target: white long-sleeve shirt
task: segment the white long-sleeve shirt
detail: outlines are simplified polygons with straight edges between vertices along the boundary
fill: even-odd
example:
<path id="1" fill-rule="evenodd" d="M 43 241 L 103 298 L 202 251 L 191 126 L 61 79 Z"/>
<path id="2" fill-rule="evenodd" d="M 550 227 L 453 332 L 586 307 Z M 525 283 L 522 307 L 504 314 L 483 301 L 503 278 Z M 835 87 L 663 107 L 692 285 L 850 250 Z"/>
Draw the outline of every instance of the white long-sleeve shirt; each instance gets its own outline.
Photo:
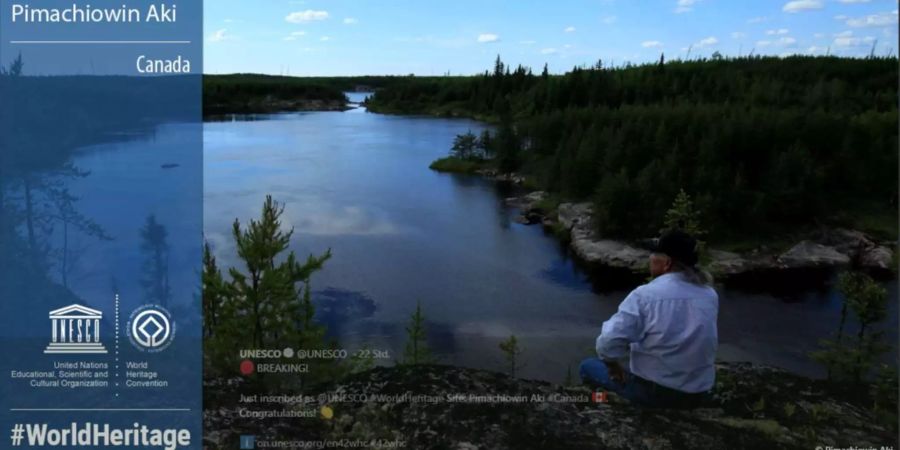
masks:
<path id="1" fill-rule="evenodd" d="M 635 289 L 624 299 L 616 313 L 602 325 L 602 330 L 596 341 L 596 348 L 599 358 L 606 360 L 620 360 L 630 355 L 630 370 L 633 374 L 667 387 L 690 393 L 709 391 L 715 383 L 715 360 L 718 344 L 717 331 L 718 295 L 712 287 L 694 284 L 684 280 L 679 273 L 670 273 L 659 276 L 650 282 Z"/>

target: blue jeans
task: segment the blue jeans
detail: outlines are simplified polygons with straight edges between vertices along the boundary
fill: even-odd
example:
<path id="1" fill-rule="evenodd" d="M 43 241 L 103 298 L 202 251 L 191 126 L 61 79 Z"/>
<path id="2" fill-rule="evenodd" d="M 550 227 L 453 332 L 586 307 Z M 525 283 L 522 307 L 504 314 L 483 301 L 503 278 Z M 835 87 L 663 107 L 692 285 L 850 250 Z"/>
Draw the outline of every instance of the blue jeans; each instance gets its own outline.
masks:
<path id="1" fill-rule="evenodd" d="M 611 379 L 605 363 L 597 358 L 587 358 L 580 364 L 580 375 L 583 383 L 597 389 L 602 389 L 616 394 L 638 405 L 646 407 L 673 408 L 690 408 L 701 406 L 707 399 L 708 393 L 694 394 L 686 393 L 660 386 L 631 374 L 626 374 L 625 381 L 621 383 Z"/>
<path id="2" fill-rule="evenodd" d="M 625 381 L 621 383 L 611 379 L 606 364 L 601 360 L 597 358 L 589 358 L 582 361 L 580 368 L 580 375 L 584 384 L 618 394 L 620 396 L 634 403 L 643 404 L 649 400 L 648 393 L 637 384 L 634 376 L 626 374 Z"/>

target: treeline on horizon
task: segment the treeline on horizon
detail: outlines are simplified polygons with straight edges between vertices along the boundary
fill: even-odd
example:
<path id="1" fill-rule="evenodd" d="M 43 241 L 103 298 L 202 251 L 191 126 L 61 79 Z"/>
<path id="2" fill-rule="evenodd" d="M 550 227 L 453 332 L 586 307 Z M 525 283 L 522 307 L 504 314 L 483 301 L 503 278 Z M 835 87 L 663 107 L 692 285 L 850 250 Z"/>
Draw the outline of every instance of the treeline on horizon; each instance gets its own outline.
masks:
<path id="1" fill-rule="evenodd" d="M 591 68 L 577 67 L 564 75 L 536 74 L 524 67 L 510 68 L 498 56 L 493 70 L 474 77 L 410 78 L 377 91 L 367 104 L 375 112 L 471 117 L 499 124 L 489 164 L 525 174 L 537 185 L 566 199 L 594 201 L 596 226 L 603 235 L 628 238 L 654 236 L 666 210 L 682 188 L 694 198 L 712 238 L 728 240 L 750 235 L 768 235 L 820 225 L 855 226 L 895 240 L 898 186 L 897 93 L 898 66 L 895 58 L 796 57 L 756 57 L 703 59 L 609 68 L 599 62 Z"/>
<path id="2" fill-rule="evenodd" d="M 228 113 L 249 113 L 278 112 L 277 102 L 291 102 L 295 103 L 308 102 L 346 102 L 346 97 L 342 90 L 330 83 L 305 78 L 252 74 L 234 74 L 230 75 L 203 75 L 203 105 L 204 115 Z"/>

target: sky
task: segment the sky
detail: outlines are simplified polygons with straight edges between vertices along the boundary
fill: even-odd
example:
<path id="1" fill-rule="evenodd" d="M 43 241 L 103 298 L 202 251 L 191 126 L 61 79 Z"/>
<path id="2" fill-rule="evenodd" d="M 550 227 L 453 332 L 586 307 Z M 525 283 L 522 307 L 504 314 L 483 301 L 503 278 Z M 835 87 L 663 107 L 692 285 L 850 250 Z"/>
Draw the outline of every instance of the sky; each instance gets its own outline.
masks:
<path id="1" fill-rule="evenodd" d="M 205 2 L 204 21 L 205 73 L 259 73 L 301 76 L 380 75 L 471 75 L 491 68 L 498 53 L 508 65 L 522 64 L 539 72 L 546 62 L 552 73 L 561 73 L 581 65 L 592 65 L 601 59 L 606 66 L 657 61 L 663 52 L 667 59 L 709 56 L 717 51 L 726 56 L 757 54 L 781 56 L 796 54 L 855 56 L 867 56 L 874 46 L 876 55 L 897 55 L 898 10 L 894 0 L 259 0 L 217 0 Z"/>

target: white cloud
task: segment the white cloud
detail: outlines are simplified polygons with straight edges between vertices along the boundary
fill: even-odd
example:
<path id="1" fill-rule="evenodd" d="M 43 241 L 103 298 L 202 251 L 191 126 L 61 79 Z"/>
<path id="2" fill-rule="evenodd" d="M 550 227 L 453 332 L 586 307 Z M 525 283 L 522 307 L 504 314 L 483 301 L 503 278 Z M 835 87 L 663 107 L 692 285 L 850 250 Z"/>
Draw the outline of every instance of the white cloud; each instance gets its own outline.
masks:
<path id="1" fill-rule="evenodd" d="M 556 54 L 558 51 L 557 49 L 553 48 L 545 48 L 541 50 L 540 53 L 544 55 Z"/>
<path id="2" fill-rule="evenodd" d="M 609 25 L 615 23 L 617 20 L 617 16 L 613 15 L 609 16 L 606 16 L 600 19 L 601 23 Z"/>
<path id="3" fill-rule="evenodd" d="M 227 29 L 220 29 L 212 33 L 211 33 L 207 39 L 207 41 L 211 43 L 215 43 L 225 41 L 232 38 L 227 34 Z"/>
<path id="4" fill-rule="evenodd" d="M 867 3 L 871 1 L 869 0 L 838 0 L 841 3 L 848 4 Z"/>
<path id="5" fill-rule="evenodd" d="M 719 42 L 717 38 L 712 36 L 700 40 L 697 44 L 694 44 L 698 47 L 714 46 L 715 45 Z"/>
<path id="6" fill-rule="evenodd" d="M 860 41 L 859 38 L 847 37 L 843 37 L 837 38 L 833 42 L 835 46 L 843 47 L 847 47 L 859 45 Z"/>
<path id="7" fill-rule="evenodd" d="M 674 12 L 678 14 L 688 12 L 693 10 L 694 5 L 701 0 L 678 0 Z"/>
<path id="8" fill-rule="evenodd" d="M 306 35 L 306 32 L 304 31 L 296 31 L 291 33 L 291 36 L 302 36 Z"/>
<path id="9" fill-rule="evenodd" d="M 566 28 L 565 27 L 564 32 L 569 33 L 571 33 L 577 30 L 576 29 L 574 26 L 570 26 Z"/>
<path id="10" fill-rule="evenodd" d="M 797 42 L 795 38 L 791 37 L 787 36 L 789 37 L 783 37 L 778 40 L 778 44 L 786 47 L 795 45 Z"/>
<path id="11" fill-rule="evenodd" d="M 747 22 L 752 24 L 765 22 L 769 20 L 769 18 L 767 17 L 755 17 L 747 20 Z"/>
<path id="12" fill-rule="evenodd" d="M 757 46 L 762 47 L 776 46 L 783 47 L 793 47 L 798 41 L 794 38 L 789 36 L 785 36 L 773 41 L 771 40 L 761 40 L 756 43 Z"/>
<path id="13" fill-rule="evenodd" d="M 870 15 L 858 18 L 849 18 L 846 22 L 847 25 L 853 27 L 876 27 L 897 26 L 898 22 L 898 15 L 897 10 L 890 12 L 884 12 Z"/>
<path id="14" fill-rule="evenodd" d="M 812 36 L 817 39 L 821 39 L 825 37 L 825 34 L 823 33 L 816 33 Z"/>
<path id="15" fill-rule="evenodd" d="M 824 53 L 828 50 L 827 47 L 817 46 L 812 46 L 807 49 L 807 53 L 812 54 L 820 54 Z"/>
<path id="16" fill-rule="evenodd" d="M 795 0 L 787 3 L 783 7 L 783 11 L 791 13 L 795 13 L 803 11 L 823 9 L 823 2 L 820 0 Z"/>
<path id="17" fill-rule="evenodd" d="M 490 43 L 499 41 L 499 37 L 497 34 L 489 33 L 484 33 L 477 36 L 477 42 L 482 43 Z"/>
<path id="18" fill-rule="evenodd" d="M 332 39 L 328 36 L 322 36 L 321 38 L 320 36 L 320 41 L 324 42 L 329 41 Z"/>
<path id="19" fill-rule="evenodd" d="M 747 34 L 743 32 L 732 32 L 731 35 L 732 38 L 737 40 L 742 39 L 747 37 Z"/>
<path id="20" fill-rule="evenodd" d="M 645 41 L 641 43 L 641 46 L 645 48 L 658 48 L 663 46 L 663 44 L 659 41 L 653 40 L 651 41 Z"/>
<path id="21" fill-rule="evenodd" d="M 783 29 L 776 29 L 764 31 L 766 35 L 785 35 L 789 33 L 788 29 L 781 28 Z"/>
<path id="22" fill-rule="evenodd" d="M 305 10 L 291 13 L 285 17 L 285 21 L 292 23 L 305 23 L 313 21 L 320 21 L 328 19 L 329 13 L 323 10 Z"/>
<path id="23" fill-rule="evenodd" d="M 343 19 L 343 24 L 348 25 L 354 25 L 359 23 L 358 19 L 350 17 Z"/>
<path id="24" fill-rule="evenodd" d="M 872 42 L 876 39 L 872 36 L 860 37 L 855 36 L 853 32 L 849 30 L 835 34 L 835 38 L 832 44 L 839 47 L 854 47 L 864 45 Z"/>

